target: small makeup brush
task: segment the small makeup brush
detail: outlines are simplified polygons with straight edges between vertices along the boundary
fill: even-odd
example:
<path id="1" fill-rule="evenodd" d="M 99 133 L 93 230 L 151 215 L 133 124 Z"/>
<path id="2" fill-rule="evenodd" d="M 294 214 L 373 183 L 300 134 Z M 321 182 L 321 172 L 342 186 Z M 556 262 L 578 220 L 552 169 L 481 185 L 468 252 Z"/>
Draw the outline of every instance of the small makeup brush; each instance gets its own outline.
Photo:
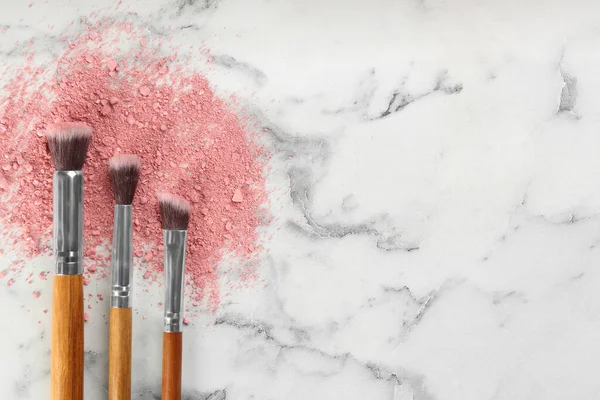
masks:
<path id="1" fill-rule="evenodd" d="M 162 400 L 181 400 L 182 357 L 183 295 L 187 233 L 191 209 L 190 205 L 186 200 L 171 194 L 159 194 L 159 205 L 162 224 L 164 244 L 164 261 L 166 293 L 164 315 L 163 354 L 162 381 Z"/>
<path id="2" fill-rule="evenodd" d="M 132 333 L 132 298 L 131 290 L 133 271 L 132 218 L 132 205 L 139 178 L 141 163 L 139 157 L 135 155 L 115 155 L 109 161 L 109 173 L 115 198 L 113 243 L 112 256 L 112 279 L 111 302 L 109 336 L 109 372 L 108 395 L 109 400 L 131 400 L 131 363 Z"/>
<path id="3" fill-rule="evenodd" d="M 53 284 L 51 365 L 51 400 L 83 400 L 84 344 L 83 281 L 82 277 L 83 261 L 83 210 L 84 182 L 82 168 L 85 162 L 93 130 L 88 125 L 81 123 L 62 123 L 51 126 L 48 130 L 46 137 L 55 168 L 53 179 L 53 247 L 55 259 L 55 274 Z"/>

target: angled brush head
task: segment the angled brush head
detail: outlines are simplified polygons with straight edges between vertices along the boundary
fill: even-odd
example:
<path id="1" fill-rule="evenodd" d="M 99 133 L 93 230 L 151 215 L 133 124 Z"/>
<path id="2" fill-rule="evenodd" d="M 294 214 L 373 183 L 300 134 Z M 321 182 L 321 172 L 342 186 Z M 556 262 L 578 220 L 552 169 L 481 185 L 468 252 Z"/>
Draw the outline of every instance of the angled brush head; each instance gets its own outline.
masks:
<path id="1" fill-rule="evenodd" d="M 86 160 L 88 148 L 92 137 L 92 128 L 86 124 L 75 122 L 52 124 L 47 130 L 46 136 L 49 148 L 55 167 L 56 171 L 70 171 L 81 170 Z"/>
<path id="2" fill-rule="evenodd" d="M 189 223 L 191 208 L 190 203 L 181 197 L 168 193 L 162 193 L 158 195 L 160 212 L 162 223 L 162 228 L 166 230 L 187 230 Z"/>
<path id="3" fill-rule="evenodd" d="M 112 156 L 109 161 L 109 172 L 114 194 L 116 204 L 123 205 L 131 205 L 133 201 L 138 183 L 141 167 L 141 163 L 140 159 L 137 155 L 125 154 Z"/>

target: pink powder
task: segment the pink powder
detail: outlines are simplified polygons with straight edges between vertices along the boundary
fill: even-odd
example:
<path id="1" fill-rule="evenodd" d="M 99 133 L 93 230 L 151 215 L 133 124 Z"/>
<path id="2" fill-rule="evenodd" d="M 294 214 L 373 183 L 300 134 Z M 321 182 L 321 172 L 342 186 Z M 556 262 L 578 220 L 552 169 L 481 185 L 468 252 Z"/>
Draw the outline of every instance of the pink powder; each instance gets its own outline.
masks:
<path id="1" fill-rule="evenodd" d="M 40 291 L 34 291 L 32 294 L 35 299 L 38 299 L 39 298 L 41 294 Z"/>
<path id="2" fill-rule="evenodd" d="M 208 82 L 201 74 L 186 71 L 174 62 L 177 56 L 157 58 L 158 48 L 151 48 L 145 38 L 136 55 L 117 56 L 114 42 L 107 39 L 107 31 L 125 29 L 106 20 L 73 39 L 58 61 L 58 73 L 26 64 L 4 87 L 5 97 L 0 100 L 0 139 L 3 143 L 5 158 L 0 163 L 0 212 L 3 222 L 22 229 L 18 239 L 28 257 L 49 251 L 52 225 L 52 166 L 43 133 L 48 124 L 63 121 L 82 121 L 92 126 L 94 134 L 85 168 L 85 218 L 86 284 L 92 276 L 103 277 L 110 273 L 110 251 L 96 251 L 96 247 L 105 248 L 112 238 L 113 196 L 107 173 L 107 160 L 115 153 L 136 153 L 142 158 L 142 172 L 134 204 L 134 246 L 139 249 L 149 245 L 154 251 L 135 252 L 136 260 L 145 266 L 144 279 L 162 273 L 162 237 L 156 195 L 160 191 L 171 191 L 189 200 L 193 206 L 189 230 L 187 257 L 187 294 L 214 310 L 219 303 L 220 296 L 215 267 L 226 251 L 246 261 L 255 257 L 258 227 L 261 223 L 261 210 L 266 200 L 262 163 L 256 159 L 264 153 L 247 137 L 251 136 L 244 122 L 213 94 Z M 251 263 L 243 262 L 242 281 L 248 282 L 253 275 Z M 125 30 L 133 38 L 139 28 L 128 26 Z"/>
<path id="3" fill-rule="evenodd" d="M 240 189 L 235 189 L 232 199 L 232 201 L 236 203 L 240 203 L 243 202 L 243 195 Z"/>

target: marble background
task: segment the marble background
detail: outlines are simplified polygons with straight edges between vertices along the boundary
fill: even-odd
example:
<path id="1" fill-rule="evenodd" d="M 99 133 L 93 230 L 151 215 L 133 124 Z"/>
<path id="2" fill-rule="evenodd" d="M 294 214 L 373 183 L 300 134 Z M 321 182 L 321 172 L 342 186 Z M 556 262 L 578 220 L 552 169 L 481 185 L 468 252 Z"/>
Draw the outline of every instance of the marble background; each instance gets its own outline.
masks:
<path id="1" fill-rule="evenodd" d="M 65 44 L 53 39 L 54 32 L 90 13 L 110 8 L 115 19 L 142 21 L 158 30 L 171 25 L 174 43 L 205 42 L 215 60 L 207 75 L 218 93 L 235 93 L 261 123 L 267 146 L 278 151 L 266 171 L 275 221 L 262 232 L 273 237 L 266 244 L 258 273 L 265 283 L 232 291 L 216 313 L 201 313 L 184 331 L 184 399 L 205 400 L 530 400 L 600 399 L 600 271 L 600 3 L 589 0 L 349 0 L 345 1 L 255 0 L 124 0 L 117 10 L 111 2 L 58 0 L 0 1 L 0 25 L 8 30 L 0 36 L 1 57 L 11 58 L 15 40 L 35 37 L 49 54 L 60 53 Z M 3 399 L 46 399 L 49 391 L 49 335 L 50 281 L 34 283 L 43 298 L 35 300 L 28 285 L 0 286 L 0 385 Z M 134 342 L 134 399 L 160 398 L 161 312 L 154 304 L 162 295 L 157 291 L 137 294 Z M 85 399 L 106 399 L 107 335 L 107 301 L 95 307 L 86 326 Z M 53 264 L 48 258 L 27 265 L 32 271 Z M 85 289 L 92 294 L 105 288 L 107 282 L 95 282 Z"/>

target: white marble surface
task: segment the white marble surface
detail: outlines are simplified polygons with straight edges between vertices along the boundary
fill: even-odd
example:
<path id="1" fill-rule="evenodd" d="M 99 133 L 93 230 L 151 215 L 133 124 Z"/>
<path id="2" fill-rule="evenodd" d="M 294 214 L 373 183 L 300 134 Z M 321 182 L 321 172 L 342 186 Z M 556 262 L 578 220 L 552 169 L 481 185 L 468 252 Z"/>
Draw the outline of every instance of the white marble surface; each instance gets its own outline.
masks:
<path id="1" fill-rule="evenodd" d="M 185 331 L 183 399 L 224 400 L 393 400 L 583 400 L 600 398 L 600 271 L 600 45 L 600 3 L 581 0 L 379 0 L 319 1 L 217 0 L 124 0 L 118 11 L 110 2 L 57 0 L 1 1 L 0 25 L 9 28 L 0 38 L 2 57 L 13 57 L 14 41 L 34 36 L 49 54 L 60 53 L 64 45 L 52 35 L 90 12 L 103 10 L 118 19 L 141 21 L 158 30 L 171 25 L 174 43 L 205 42 L 216 62 L 207 74 L 217 92 L 237 94 L 264 126 L 269 146 L 279 151 L 268 175 L 274 221 L 258 273 L 267 283 L 234 291 L 215 314 L 203 313 Z M 0 385 L 3 399 L 48 399 L 49 379 L 49 331 L 50 283 L 36 282 L 46 304 L 32 298 L 30 285 L 0 285 Z M 134 399 L 160 398 L 160 309 L 146 306 L 161 296 L 157 293 L 138 293 L 134 340 Z M 86 327 L 85 399 L 106 399 L 107 327 L 102 317 L 109 305 L 95 306 Z M 90 292 L 100 291 L 104 282 L 94 282 Z"/>

